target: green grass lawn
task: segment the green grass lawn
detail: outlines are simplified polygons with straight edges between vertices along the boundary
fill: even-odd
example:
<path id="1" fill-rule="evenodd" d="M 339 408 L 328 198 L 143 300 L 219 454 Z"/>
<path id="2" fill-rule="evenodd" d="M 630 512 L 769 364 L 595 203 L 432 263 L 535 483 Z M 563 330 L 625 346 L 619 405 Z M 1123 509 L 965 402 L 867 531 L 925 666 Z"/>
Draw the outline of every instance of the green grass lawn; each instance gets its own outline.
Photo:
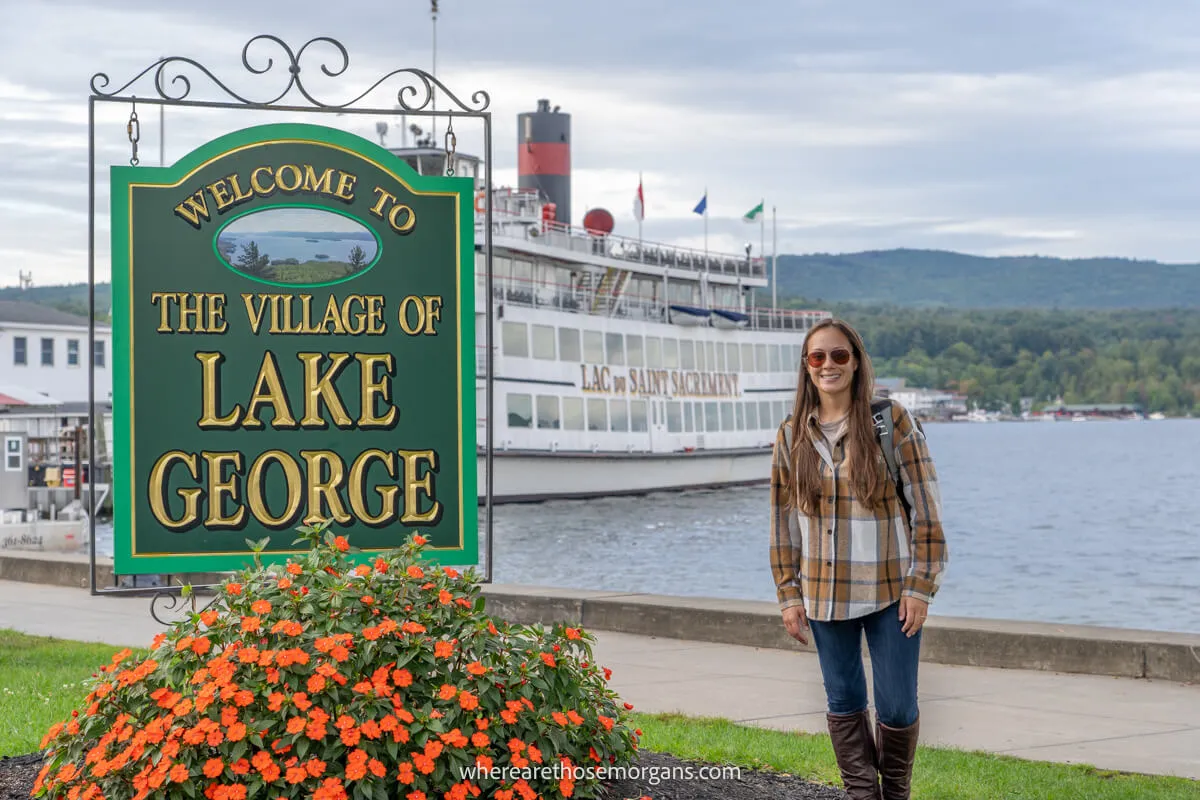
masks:
<path id="1" fill-rule="evenodd" d="M 912 796 L 921 800 L 1168 800 L 1200 799 L 1200 782 L 1164 777 L 1132 775 L 1086 767 L 1028 761 L 976 752 L 923 748 L 918 751 Z M 31 636 L 0 628 L 0 757 L 35 752 L 47 728 L 68 716 L 88 692 L 84 682 L 120 648 Z M 633 723 L 644 730 L 642 747 L 684 758 L 783 772 L 830 785 L 841 786 L 828 736 L 786 733 L 736 725 L 727 721 L 668 715 L 636 714 Z"/>
<path id="2" fill-rule="evenodd" d="M 29 636 L 0 628 L 0 756 L 20 755 L 36 751 L 44 734 L 54 722 L 64 720 L 89 692 L 84 683 L 121 648 L 111 646 Z"/>
<path id="3" fill-rule="evenodd" d="M 1200 782 L 1174 778 L 1125 774 L 1081 766 L 1030 761 L 984 753 L 919 747 L 911 796 L 924 800 L 1156 800 L 1183 800 L 1200 797 Z M 670 753 L 678 757 L 782 772 L 841 788 L 841 783 L 828 736 L 779 732 L 736 725 L 725 720 L 666 715 L 635 715 L 635 724 L 643 730 L 642 746 L 648 750 Z"/>

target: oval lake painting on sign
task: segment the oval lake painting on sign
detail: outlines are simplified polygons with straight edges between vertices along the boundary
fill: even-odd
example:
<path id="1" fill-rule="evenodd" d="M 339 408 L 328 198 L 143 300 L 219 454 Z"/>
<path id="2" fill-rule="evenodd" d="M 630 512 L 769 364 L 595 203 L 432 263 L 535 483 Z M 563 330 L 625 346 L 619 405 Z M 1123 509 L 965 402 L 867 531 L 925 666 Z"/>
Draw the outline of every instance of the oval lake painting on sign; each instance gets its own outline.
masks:
<path id="1" fill-rule="evenodd" d="M 336 212 L 314 208 L 276 207 L 248 213 L 232 220 L 219 230 L 214 243 L 218 254 L 228 266 L 252 279 L 273 284 L 304 285 L 321 285 L 345 281 L 370 269 L 379 256 L 379 243 L 375 234 L 360 222 Z"/>

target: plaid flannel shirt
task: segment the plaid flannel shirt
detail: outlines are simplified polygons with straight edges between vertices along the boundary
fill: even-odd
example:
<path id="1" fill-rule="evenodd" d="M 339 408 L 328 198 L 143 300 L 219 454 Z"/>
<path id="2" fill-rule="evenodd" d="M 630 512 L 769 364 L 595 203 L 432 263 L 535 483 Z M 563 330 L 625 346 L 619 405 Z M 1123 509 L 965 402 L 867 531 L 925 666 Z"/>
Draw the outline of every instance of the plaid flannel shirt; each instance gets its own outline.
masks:
<path id="1" fill-rule="evenodd" d="M 894 481 L 887 477 L 883 504 L 876 513 L 858 502 L 853 496 L 846 459 L 845 433 L 829 452 L 815 414 L 808 421 L 809 440 L 819 453 L 822 485 L 820 504 L 812 515 L 801 515 L 794 507 L 785 513 L 783 482 L 789 470 L 784 431 L 785 422 L 776 434 L 771 480 L 770 564 L 781 610 L 803 603 L 808 618 L 820 621 L 840 620 L 863 616 L 889 606 L 905 595 L 931 601 L 939 586 L 948 556 L 941 520 L 941 506 L 935 469 L 924 436 L 903 406 L 893 401 L 894 445 L 903 488 L 912 512 L 907 525 Z"/>

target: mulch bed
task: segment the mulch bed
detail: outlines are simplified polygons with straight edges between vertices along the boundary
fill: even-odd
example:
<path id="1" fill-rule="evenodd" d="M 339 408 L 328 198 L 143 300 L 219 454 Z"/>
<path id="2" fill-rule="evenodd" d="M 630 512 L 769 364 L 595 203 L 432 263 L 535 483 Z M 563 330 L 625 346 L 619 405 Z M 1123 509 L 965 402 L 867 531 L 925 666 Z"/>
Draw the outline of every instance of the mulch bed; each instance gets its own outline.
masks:
<path id="1" fill-rule="evenodd" d="M 701 768 L 713 768 L 718 765 L 680 759 L 670 755 L 641 750 L 636 773 L 630 770 L 630 777 L 610 783 L 601 794 L 602 800 L 622 800 L 647 796 L 657 800 L 839 800 L 845 800 L 845 795 L 841 790 L 805 781 L 795 776 L 741 768 L 740 778 L 706 779 L 698 778 Z M 42 762 L 40 753 L 13 757 L 0 757 L 0 800 L 27 800 Z"/>

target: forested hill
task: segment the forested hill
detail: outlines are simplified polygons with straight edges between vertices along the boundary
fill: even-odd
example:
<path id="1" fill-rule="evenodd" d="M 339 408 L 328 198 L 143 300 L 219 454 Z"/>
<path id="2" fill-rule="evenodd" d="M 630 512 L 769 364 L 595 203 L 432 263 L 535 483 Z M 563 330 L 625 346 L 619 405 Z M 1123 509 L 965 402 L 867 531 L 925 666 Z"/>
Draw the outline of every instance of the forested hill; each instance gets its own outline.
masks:
<path id="1" fill-rule="evenodd" d="M 1045 257 L 980 257 L 951 252 L 900 249 L 846 254 L 779 255 L 778 264 L 779 296 L 803 297 L 813 302 L 883 303 L 904 306 L 940 306 L 962 308 L 1020 308 L 1101 309 L 1200 308 L 1200 264 L 1173 264 L 1112 258 L 1064 259 Z"/>
<path id="2" fill-rule="evenodd" d="M 0 287 L 0 300 L 24 301 L 51 307 L 87 318 L 88 312 L 88 283 L 45 286 L 36 286 L 25 290 L 17 286 Z M 96 288 L 95 307 L 97 319 L 108 320 L 111 301 L 111 286 L 107 283 L 97 283 Z"/>

